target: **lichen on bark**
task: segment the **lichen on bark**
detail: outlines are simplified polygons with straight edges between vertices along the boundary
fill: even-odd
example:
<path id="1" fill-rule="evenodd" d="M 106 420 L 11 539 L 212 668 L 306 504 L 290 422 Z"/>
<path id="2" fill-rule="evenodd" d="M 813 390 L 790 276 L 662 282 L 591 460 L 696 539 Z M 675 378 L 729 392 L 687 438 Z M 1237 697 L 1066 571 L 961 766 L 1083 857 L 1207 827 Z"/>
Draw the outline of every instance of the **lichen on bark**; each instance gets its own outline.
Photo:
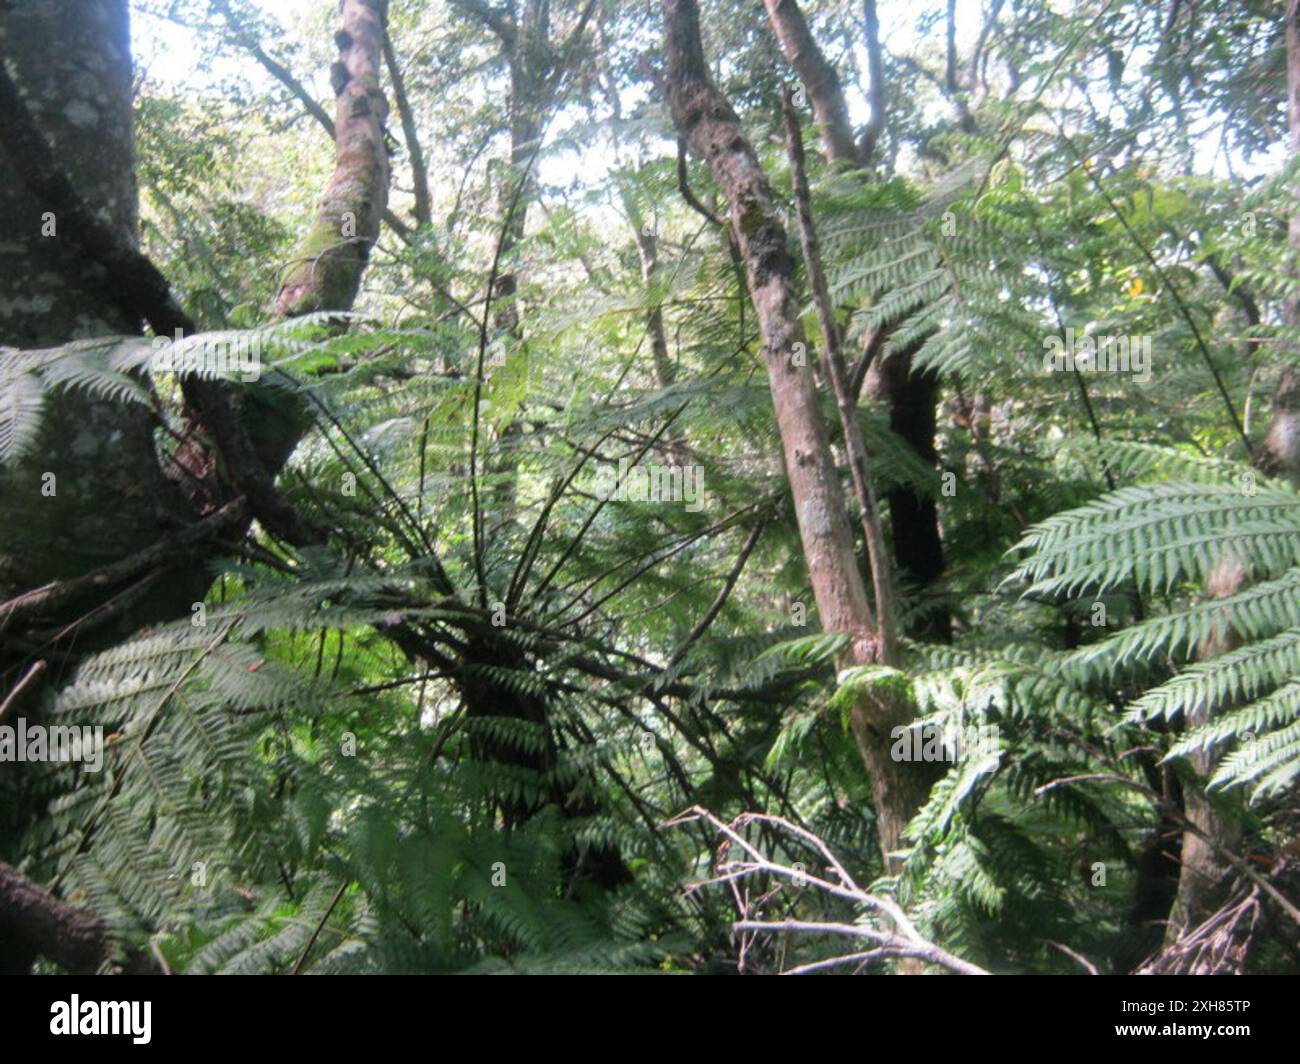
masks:
<path id="1" fill-rule="evenodd" d="M 102 401 L 75 390 L 50 397 L 39 437 L 23 462 L 0 470 L 0 496 L 6 517 L 0 524 L 0 596 L 86 571 L 146 546 L 157 537 L 160 527 L 184 515 L 184 504 L 160 470 L 151 414 L 140 406 Z M 53 0 L 31 0 L 0 19 L 0 50 L 26 103 L 84 202 L 128 244 L 135 245 L 138 219 L 134 168 L 128 12 L 126 0 L 89 0 L 75 5 Z M 12 171 L 12 163 L 0 147 L 0 209 L 13 231 L 0 248 L 0 345 L 22 349 L 48 348 L 79 338 L 140 332 L 139 317 L 120 305 L 107 272 L 81 251 L 69 226 L 47 212 Z"/>

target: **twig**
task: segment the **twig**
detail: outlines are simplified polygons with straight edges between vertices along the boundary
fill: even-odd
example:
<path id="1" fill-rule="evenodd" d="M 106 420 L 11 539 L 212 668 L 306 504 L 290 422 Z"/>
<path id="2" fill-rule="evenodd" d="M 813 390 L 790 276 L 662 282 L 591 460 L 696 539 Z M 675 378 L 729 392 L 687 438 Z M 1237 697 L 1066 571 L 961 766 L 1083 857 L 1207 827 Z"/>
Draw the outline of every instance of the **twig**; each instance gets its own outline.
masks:
<path id="1" fill-rule="evenodd" d="M 148 944 L 150 952 L 163 975 L 170 976 L 174 974 L 167 962 L 157 942 L 151 938 Z"/>
<path id="2" fill-rule="evenodd" d="M 333 897 L 330 904 L 318 923 L 297 962 L 291 974 L 296 976 L 300 973 L 310 952 L 325 924 L 331 915 L 351 881 L 347 879 L 340 884 Z"/>
<path id="3" fill-rule="evenodd" d="M 27 689 L 37 682 L 45 671 L 47 666 L 44 660 L 35 661 L 27 672 L 0 704 L 0 720 L 2 720 L 10 709 L 17 704 Z"/>
<path id="4" fill-rule="evenodd" d="M 1099 973 L 1095 965 L 1086 958 L 1071 948 L 1060 943 L 1048 940 L 1047 944 L 1060 951 L 1073 959 L 1086 969 L 1092 975 L 1098 975 Z"/>

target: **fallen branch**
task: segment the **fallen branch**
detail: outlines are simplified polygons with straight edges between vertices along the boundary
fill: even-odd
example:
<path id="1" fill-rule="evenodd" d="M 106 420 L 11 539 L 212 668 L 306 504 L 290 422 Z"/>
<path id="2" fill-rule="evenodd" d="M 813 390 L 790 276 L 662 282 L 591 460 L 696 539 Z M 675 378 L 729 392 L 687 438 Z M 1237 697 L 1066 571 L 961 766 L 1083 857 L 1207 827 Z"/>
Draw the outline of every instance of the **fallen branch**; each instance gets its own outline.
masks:
<path id="1" fill-rule="evenodd" d="M 7 864 L 0 861 L 0 940 L 34 956 L 42 956 L 58 964 L 72 974 L 94 974 L 109 957 L 110 944 L 107 926 L 104 920 L 91 910 L 66 903 Z"/>
<path id="2" fill-rule="evenodd" d="M 886 896 L 872 894 L 860 888 L 821 838 L 783 818 L 767 814 L 744 813 L 727 824 L 704 808 L 696 805 L 663 825 L 669 828 L 703 821 L 727 839 L 719 850 L 718 877 L 687 887 L 691 891 L 723 882 L 732 885 L 741 917 L 733 926 L 737 931 L 765 932 L 786 931 L 814 935 L 837 935 L 872 942 L 873 948 L 789 969 L 783 974 L 799 974 L 844 964 L 869 962 L 878 959 L 917 959 L 958 974 L 987 975 L 988 971 L 951 954 L 925 939 L 897 903 Z M 762 874 L 774 876 L 853 903 L 875 917 L 872 922 L 851 923 L 788 919 L 768 921 L 752 918 L 751 911 L 757 908 L 743 901 L 735 883 Z M 767 825 L 801 840 L 824 859 L 833 880 L 771 860 L 740 833 L 751 824 Z M 733 845 L 739 847 L 746 857 L 741 860 L 725 860 Z"/>

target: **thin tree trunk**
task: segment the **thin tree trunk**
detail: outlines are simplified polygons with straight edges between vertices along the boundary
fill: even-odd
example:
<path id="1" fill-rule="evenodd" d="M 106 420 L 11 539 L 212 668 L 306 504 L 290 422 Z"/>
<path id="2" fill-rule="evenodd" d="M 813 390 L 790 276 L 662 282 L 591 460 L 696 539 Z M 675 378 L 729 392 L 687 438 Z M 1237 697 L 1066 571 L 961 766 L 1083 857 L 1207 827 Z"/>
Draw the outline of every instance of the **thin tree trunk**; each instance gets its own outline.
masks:
<path id="1" fill-rule="evenodd" d="M 1166 943 L 1170 944 L 1208 919 L 1226 899 L 1231 882 L 1232 867 L 1222 856 L 1221 849 L 1236 851 L 1241 837 L 1241 822 L 1217 809 L 1204 791 L 1216 761 L 1215 751 L 1206 750 L 1191 754 L 1188 759 L 1194 776 L 1182 786 L 1184 815 L 1194 829 L 1183 831 L 1178 885 L 1166 932 Z M 1248 576 L 1244 565 L 1229 553 L 1222 556 L 1208 580 L 1208 593 L 1211 599 L 1221 599 L 1240 592 Z M 1240 644 L 1240 639 L 1226 618 L 1222 628 L 1198 645 L 1198 660 L 1206 661 L 1230 651 Z M 1211 715 L 1208 708 L 1199 705 L 1188 712 L 1185 727 L 1189 732 L 1209 722 Z"/>
<path id="2" fill-rule="evenodd" d="M 831 163 L 843 162 L 853 167 L 860 165 L 859 150 L 854 138 L 847 105 L 838 75 L 817 44 L 796 0 L 765 0 L 770 23 L 787 60 L 798 74 L 809 96 L 828 159 Z"/>
<path id="3" fill-rule="evenodd" d="M 335 168 L 322 197 L 315 222 L 294 258 L 295 267 L 285 280 L 276 301 L 276 313 L 286 318 L 326 310 L 348 310 L 353 305 L 373 245 L 378 238 L 389 189 L 390 172 L 383 131 L 388 109 L 380 84 L 385 26 L 386 0 L 341 0 L 339 30 L 335 35 L 339 50 L 335 66 Z"/>
<path id="4" fill-rule="evenodd" d="M 873 481 L 842 351 L 838 325 L 820 257 L 820 247 L 813 215 L 801 131 L 789 92 L 783 96 L 783 112 L 800 235 L 806 270 L 825 346 L 825 360 L 835 397 L 870 566 L 876 605 L 876 625 L 879 638 L 878 659 L 882 664 L 897 665 L 897 639 L 893 590 Z"/>
<path id="5" fill-rule="evenodd" d="M 1291 362 L 1282 371 L 1273 397 L 1271 425 L 1265 444 L 1263 460 L 1269 471 L 1286 477 L 1300 487 L 1300 353 L 1290 349 Z M 1300 0 L 1288 0 L 1285 32 L 1288 84 L 1287 104 L 1290 147 L 1293 160 L 1300 156 Z M 1300 275 L 1300 210 L 1289 219 L 1288 241 L 1293 259 L 1292 272 Z M 1284 306 L 1284 323 L 1292 330 L 1300 328 L 1300 292 L 1291 292 Z M 1293 188 L 1293 196 L 1300 200 L 1300 188 Z"/>
<path id="6" fill-rule="evenodd" d="M 676 370 L 670 359 L 665 329 L 662 303 L 655 297 L 646 314 L 647 333 L 650 339 L 655 369 L 656 381 L 660 387 L 666 387 L 674 382 Z M 636 224 L 635 237 L 638 249 L 642 280 L 647 292 L 651 291 L 658 277 L 658 251 L 656 236 L 647 230 L 639 217 L 633 219 Z"/>

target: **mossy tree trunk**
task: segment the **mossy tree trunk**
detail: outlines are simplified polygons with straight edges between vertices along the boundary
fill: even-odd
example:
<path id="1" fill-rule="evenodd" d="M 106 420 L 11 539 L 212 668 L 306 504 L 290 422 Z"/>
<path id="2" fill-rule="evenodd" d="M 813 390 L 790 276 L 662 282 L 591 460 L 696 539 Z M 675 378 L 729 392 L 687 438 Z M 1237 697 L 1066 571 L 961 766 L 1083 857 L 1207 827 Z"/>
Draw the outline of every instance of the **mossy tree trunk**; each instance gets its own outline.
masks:
<path id="1" fill-rule="evenodd" d="M 145 406 L 101 401 L 74 390 L 46 396 L 41 434 L 24 459 L 0 469 L 0 704 L 37 716 L 42 686 L 57 687 L 86 653 L 151 624 L 186 617 L 208 589 L 208 561 L 238 539 L 248 524 L 241 483 L 223 484 L 219 470 L 235 467 L 233 452 L 215 461 L 212 411 L 225 413 L 224 430 L 276 443 L 251 455 L 267 488 L 305 429 L 294 417 L 283 429 L 247 422 L 276 414 L 266 402 L 244 403 L 231 384 L 211 383 L 187 388 L 189 428 L 175 455 L 166 457 L 158 445 L 156 416 Z M 132 71 L 127 0 L 27 0 L 0 9 L 0 58 L 7 62 L 6 87 L 25 122 L 6 121 L 0 144 L 0 206 L 11 228 L 0 244 L 0 345 L 13 349 L 51 348 L 71 340 L 139 334 L 151 308 L 140 305 L 137 292 L 97 254 L 112 244 L 111 261 L 139 264 L 132 117 Z M 317 218 L 274 308 L 277 317 L 351 308 L 386 204 L 389 174 L 383 136 L 385 106 L 378 82 L 387 0 L 341 0 L 338 66 L 348 73 L 336 90 L 336 165 Z M 94 916 L 65 905 L 6 865 L 0 870 L 0 971 L 27 971 L 38 954 L 79 969 L 96 966 L 86 951 L 108 942 Z M 40 805 L 30 779 L 0 765 L 0 861 L 6 859 Z M 78 210 L 101 227 L 93 239 L 48 203 L 52 187 L 69 185 Z M 207 517 L 244 514 L 222 540 L 191 535 Z M 8 153 L 23 135 L 40 139 L 47 171 L 34 176 L 32 158 Z M 21 351 L 0 352 L 6 371 L 21 370 Z M 203 491 L 193 490 L 195 476 L 213 478 Z M 182 554 L 163 547 L 180 540 L 188 546 Z M 6 931 L 20 919 L 25 933 Z"/>

